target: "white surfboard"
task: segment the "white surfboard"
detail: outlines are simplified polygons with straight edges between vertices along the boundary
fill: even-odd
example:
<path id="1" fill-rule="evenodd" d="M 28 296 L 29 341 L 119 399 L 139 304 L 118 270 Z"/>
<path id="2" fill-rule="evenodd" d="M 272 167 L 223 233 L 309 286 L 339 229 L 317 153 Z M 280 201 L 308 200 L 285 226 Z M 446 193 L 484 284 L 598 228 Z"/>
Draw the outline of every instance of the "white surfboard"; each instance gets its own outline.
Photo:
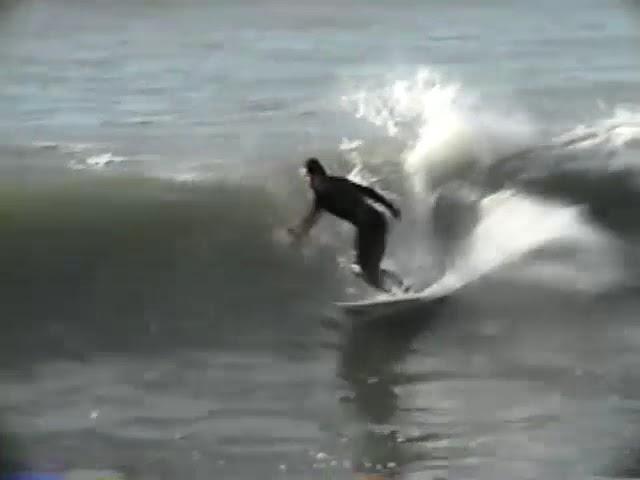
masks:
<path id="1" fill-rule="evenodd" d="M 460 281 L 452 276 L 445 276 L 425 289 L 419 292 L 404 294 L 385 294 L 372 298 L 358 301 L 348 302 L 335 302 L 337 306 L 347 313 L 354 314 L 378 315 L 409 308 L 420 305 L 424 305 L 445 297 L 456 291 L 469 282 Z"/>

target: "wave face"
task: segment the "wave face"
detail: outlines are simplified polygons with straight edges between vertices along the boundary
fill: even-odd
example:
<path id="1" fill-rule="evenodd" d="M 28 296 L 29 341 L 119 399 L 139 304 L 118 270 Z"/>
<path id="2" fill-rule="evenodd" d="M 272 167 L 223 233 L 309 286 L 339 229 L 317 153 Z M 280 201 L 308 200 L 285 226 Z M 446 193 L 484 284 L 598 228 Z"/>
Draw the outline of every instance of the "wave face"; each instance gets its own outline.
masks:
<path id="1" fill-rule="evenodd" d="M 3 266 L 2 311 L 5 338 L 23 338 L 25 329 L 34 329 L 33 346 L 25 350 L 25 355 L 38 356 L 34 352 L 60 349 L 78 355 L 96 348 L 144 350 L 168 343 L 204 345 L 224 338 L 229 329 L 241 321 L 251 335 L 270 332 L 274 323 L 285 324 L 297 317 L 290 313 L 297 308 L 303 291 L 308 307 L 315 304 L 313 292 L 332 290 L 328 273 L 334 264 L 318 254 L 306 263 L 302 256 L 275 241 L 273 231 L 288 219 L 277 198 L 263 187 L 223 182 L 196 184 L 153 179 L 109 177 L 66 181 L 29 188 L 3 186 L 0 203 L 0 260 Z"/>

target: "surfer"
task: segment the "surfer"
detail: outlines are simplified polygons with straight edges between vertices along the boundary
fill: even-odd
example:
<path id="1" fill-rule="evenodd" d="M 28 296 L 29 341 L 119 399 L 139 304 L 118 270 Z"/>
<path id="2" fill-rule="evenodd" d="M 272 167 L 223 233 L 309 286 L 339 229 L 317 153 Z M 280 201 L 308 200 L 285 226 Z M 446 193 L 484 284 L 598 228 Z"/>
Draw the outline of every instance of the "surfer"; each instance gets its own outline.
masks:
<path id="1" fill-rule="evenodd" d="M 393 272 L 379 268 L 385 252 L 388 226 L 386 218 L 380 211 L 370 204 L 368 199 L 383 206 L 398 220 L 401 216 L 401 211 L 387 199 L 372 188 L 353 182 L 347 178 L 329 175 L 317 158 L 309 158 L 305 163 L 304 171 L 314 196 L 313 202 L 309 211 L 296 226 L 287 229 L 294 240 L 299 241 L 305 237 L 325 211 L 353 225 L 357 229 L 355 245 L 357 264 L 364 279 L 369 285 L 382 291 L 389 292 L 383 280 L 383 276 L 405 289 L 403 282 Z"/>

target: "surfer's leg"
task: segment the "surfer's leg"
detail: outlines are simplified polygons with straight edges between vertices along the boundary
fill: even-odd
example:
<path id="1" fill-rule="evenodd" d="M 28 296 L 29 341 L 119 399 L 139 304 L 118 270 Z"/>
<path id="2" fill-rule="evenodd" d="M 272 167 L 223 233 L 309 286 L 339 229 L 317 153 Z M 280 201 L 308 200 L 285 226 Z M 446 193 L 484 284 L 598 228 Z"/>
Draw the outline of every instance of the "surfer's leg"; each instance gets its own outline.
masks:
<path id="1" fill-rule="evenodd" d="M 386 246 L 386 224 L 383 217 L 382 222 L 378 221 L 368 223 L 359 227 L 357 231 L 356 242 L 357 262 L 361 269 L 365 281 L 373 287 L 389 293 L 382 280 L 382 272 L 380 268 L 380 264 L 384 254 Z"/>

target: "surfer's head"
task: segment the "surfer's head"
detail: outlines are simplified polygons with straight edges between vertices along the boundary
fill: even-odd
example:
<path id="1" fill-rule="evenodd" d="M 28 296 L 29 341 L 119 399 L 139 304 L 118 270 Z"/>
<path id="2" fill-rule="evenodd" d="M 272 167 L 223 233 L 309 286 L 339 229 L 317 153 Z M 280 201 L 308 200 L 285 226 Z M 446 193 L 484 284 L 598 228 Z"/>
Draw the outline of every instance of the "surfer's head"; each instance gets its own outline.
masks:
<path id="1" fill-rule="evenodd" d="M 326 171 L 322 165 L 317 158 L 312 158 L 307 159 L 305 163 L 304 170 L 305 175 L 309 183 L 309 185 L 312 189 L 316 187 L 317 181 L 327 175 Z"/>
<path id="2" fill-rule="evenodd" d="M 306 174 L 311 177 L 318 175 L 321 176 L 326 176 L 326 171 L 318 159 L 313 157 L 306 160 L 305 165 Z"/>

